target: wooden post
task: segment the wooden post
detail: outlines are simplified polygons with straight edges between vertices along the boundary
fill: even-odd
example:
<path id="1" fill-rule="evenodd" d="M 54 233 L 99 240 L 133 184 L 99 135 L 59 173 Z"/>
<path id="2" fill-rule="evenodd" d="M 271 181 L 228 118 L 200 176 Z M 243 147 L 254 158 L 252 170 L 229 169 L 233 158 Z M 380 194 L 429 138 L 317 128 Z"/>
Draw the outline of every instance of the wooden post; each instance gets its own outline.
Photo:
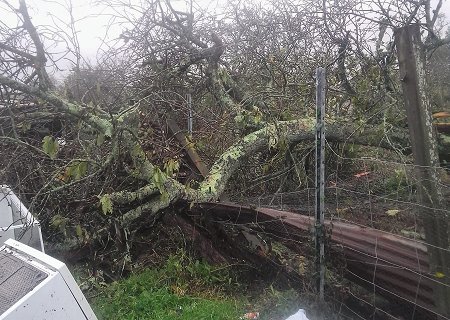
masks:
<path id="1" fill-rule="evenodd" d="M 169 113 L 167 120 L 167 124 L 170 130 L 175 137 L 185 150 L 189 158 L 195 166 L 203 178 L 209 174 L 209 170 L 206 166 L 204 162 L 198 154 L 196 150 L 193 146 L 185 132 L 181 129 Z"/>
<path id="2" fill-rule="evenodd" d="M 400 74 L 406 110 L 417 179 L 418 200 L 421 205 L 418 209 L 424 226 L 431 272 L 435 280 L 433 290 L 435 300 L 436 310 L 441 315 L 450 316 L 450 290 L 449 286 L 450 268 L 450 263 L 448 251 L 449 246 L 448 235 L 448 218 L 446 212 L 438 210 L 443 208 L 443 199 L 441 187 L 441 178 L 435 133 L 432 124 L 431 104 L 427 94 L 426 77 L 425 50 L 421 40 L 419 25 L 410 25 L 395 30 L 395 40 L 397 48 Z"/>
<path id="3" fill-rule="evenodd" d="M 325 111 L 326 75 L 324 68 L 317 68 L 316 71 L 316 178 L 315 182 L 316 194 L 315 225 L 315 238 L 316 260 L 317 284 L 320 301 L 324 301 L 325 266 L 324 247 L 324 189 L 325 155 L 325 119 L 324 121 Z"/>

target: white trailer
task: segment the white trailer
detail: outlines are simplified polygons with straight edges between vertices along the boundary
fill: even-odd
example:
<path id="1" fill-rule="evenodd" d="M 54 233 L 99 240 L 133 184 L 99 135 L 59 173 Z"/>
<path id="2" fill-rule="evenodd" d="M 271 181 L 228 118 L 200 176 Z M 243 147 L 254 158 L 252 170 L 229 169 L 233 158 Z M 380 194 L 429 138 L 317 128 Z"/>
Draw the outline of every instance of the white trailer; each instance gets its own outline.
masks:
<path id="1" fill-rule="evenodd" d="M 65 264 L 39 251 L 12 239 L 8 239 L 0 250 L 0 320 L 93 320 L 97 319 L 90 306 Z"/>
<path id="2" fill-rule="evenodd" d="M 44 247 L 40 225 L 38 221 L 23 204 L 9 187 L 5 185 L 0 185 L 0 246 L 8 239 L 14 239 L 41 251 L 44 252 Z"/>

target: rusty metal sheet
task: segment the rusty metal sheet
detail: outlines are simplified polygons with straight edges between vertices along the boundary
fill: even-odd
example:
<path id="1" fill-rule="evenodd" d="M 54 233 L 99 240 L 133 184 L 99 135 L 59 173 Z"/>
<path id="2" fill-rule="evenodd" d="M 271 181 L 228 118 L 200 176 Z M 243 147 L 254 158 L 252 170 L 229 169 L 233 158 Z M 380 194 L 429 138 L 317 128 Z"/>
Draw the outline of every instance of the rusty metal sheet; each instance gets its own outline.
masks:
<path id="1" fill-rule="evenodd" d="M 395 298 L 407 303 L 415 304 L 429 311 L 434 311 L 432 285 L 434 280 L 430 273 L 426 246 L 423 243 L 367 227 L 363 227 L 338 221 L 332 221 L 326 220 L 327 230 L 331 233 L 331 240 L 334 244 L 334 248 L 342 251 L 347 262 L 348 278 L 390 299 Z M 252 225 L 254 229 L 269 230 L 273 235 L 297 239 L 305 238 L 305 231 L 310 232 L 314 218 L 296 213 L 266 208 L 249 207 L 231 203 L 202 203 L 195 206 L 194 211 L 211 212 L 211 216 L 226 222 Z"/>

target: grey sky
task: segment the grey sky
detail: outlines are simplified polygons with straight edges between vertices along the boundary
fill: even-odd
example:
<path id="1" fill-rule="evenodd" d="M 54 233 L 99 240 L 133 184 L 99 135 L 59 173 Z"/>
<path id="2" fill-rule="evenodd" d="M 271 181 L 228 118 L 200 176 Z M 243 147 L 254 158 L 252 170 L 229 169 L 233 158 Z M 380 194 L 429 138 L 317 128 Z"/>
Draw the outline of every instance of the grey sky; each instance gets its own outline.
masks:
<path id="1" fill-rule="evenodd" d="M 114 9 L 106 6 L 106 1 L 97 0 L 72 0 L 73 14 L 77 22 L 76 26 L 83 56 L 91 58 L 95 56 L 104 39 L 109 40 L 116 39 L 124 28 L 124 26 L 116 24 L 108 29 L 108 34 L 105 36 L 111 17 L 110 15 L 115 13 Z M 28 0 L 27 2 L 30 7 L 30 13 L 36 25 L 51 23 L 50 15 L 59 17 L 63 21 L 70 21 L 69 15 L 66 9 L 68 0 L 57 0 L 53 1 L 45 0 Z M 200 0 L 199 2 L 203 9 L 213 10 L 219 6 L 220 0 Z M 176 6 L 186 9 L 186 0 L 172 0 Z M 122 2 L 140 3 L 140 0 L 127 0 Z"/>
<path id="2" fill-rule="evenodd" d="M 104 1 L 98 0 L 72 0 L 73 12 L 75 20 L 77 20 L 76 26 L 82 54 L 94 63 L 97 51 L 101 47 L 103 39 L 110 41 L 117 38 L 125 27 L 116 23 L 108 30 L 108 34 L 105 36 L 109 22 L 110 14 L 114 13 L 113 9 L 106 6 Z M 33 20 L 36 25 L 51 25 L 55 20 L 51 16 L 57 17 L 56 22 L 63 28 L 64 23 L 70 22 L 70 17 L 65 7 L 70 0 L 27 0 L 29 10 Z M 214 11 L 224 3 L 224 0 L 197 0 L 197 5 L 201 5 L 203 9 Z M 441 12 L 447 16 L 447 20 L 450 21 L 450 0 L 443 0 L 443 4 Z M 186 8 L 186 0 L 172 0 L 174 4 L 182 9 Z M 139 3 L 141 0 L 121 0 L 124 2 Z M 0 12 L 3 21 L 11 19 Z M 432 0 L 433 8 L 439 0 Z M 69 62 L 63 63 L 68 66 Z M 17 4 L 19 0 L 14 0 Z M 98 5 L 94 5 L 95 1 Z"/>
<path id="3" fill-rule="evenodd" d="M 84 54 L 91 56 L 96 53 L 97 49 L 101 43 L 101 39 L 105 36 L 106 28 L 109 19 L 106 15 L 114 12 L 102 5 L 93 5 L 94 0 L 72 0 L 75 19 L 84 19 L 77 23 L 78 34 L 82 48 Z M 68 15 L 63 6 L 56 4 L 65 2 L 69 0 L 57 0 L 52 2 L 43 0 L 29 0 L 28 3 L 32 6 L 33 19 L 40 24 L 49 24 L 49 15 L 52 14 L 68 20 Z M 220 6 L 220 0 L 203 0 L 199 3 L 204 7 L 213 10 Z M 450 19 L 450 0 L 443 0 L 441 12 L 445 14 Z M 122 29 L 119 25 L 108 32 L 111 39 L 117 37 Z M 181 8 L 185 2 L 184 0 L 175 1 Z M 438 0 L 431 0 L 435 7 Z"/>

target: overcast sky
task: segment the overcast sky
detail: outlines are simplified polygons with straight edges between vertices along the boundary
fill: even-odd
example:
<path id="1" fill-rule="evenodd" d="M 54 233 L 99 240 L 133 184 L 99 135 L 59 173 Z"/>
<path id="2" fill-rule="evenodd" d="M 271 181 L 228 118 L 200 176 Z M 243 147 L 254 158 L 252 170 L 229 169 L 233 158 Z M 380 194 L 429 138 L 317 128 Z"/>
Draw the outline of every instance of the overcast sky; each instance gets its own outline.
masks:
<path id="1" fill-rule="evenodd" d="M 101 5 L 93 5 L 94 0 L 72 0 L 74 15 L 76 19 L 84 19 L 77 23 L 78 34 L 83 52 L 89 56 L 95 55 L 97 49 L 101 43 L 101 39 L 105 36 L 106 28 L 109 18 L 107 14 L 114 12 Z M 59 17 L 66 17 L 68 20 L 68 15 L 66 10 L 63 6 L 55 4 L 58 2 L 63 3 L 69 0 L 56 0 L 52 2 L 40 0 L 28 0 L 33 18 L 39 24 L 49 24 L 49 13 Z M 217 9 L 221 2 L 227 1 L 225 0 L 202 0 L 199 2 L 205 9 L 207 8 L 212 11 Z M 448 19 L 450 16 L 450 0 L 443 0 L 442 13 L 446 14 Z M 116 37 L 120 34 L 122 27 L 118 26 L 110 31 L 109 34 L 110 38 Z M 186 0 L 171 0 L 181 7 L 186 7 Z M 439 0 L 432 0 L 435 5 Z"/>
<path id="2" fill-rule="evenodd" d="M 115 13 L 112 9 L 105 6 L 105 2 L 100 0 L 72 0 L 73 10 L 73 14 L 77 22 L 76 26 L 82 54 L 94 63 L 97 51 L 101 45 L 106 33 L 111 13 Z M 61 25 L 70 21 L 66 7 L 69 0 L 28 0 L 29 11 L 35 25 L 47 25 L 52 24 L 52 20 L 51 16 L 58 17 L 61 21 L 57 22 Z M 197 4 L 214 13 L 227 0 L 197 0 Z M 110 40 L 117 38 L 126 26 L 115 24 L 108 32 L 107 39 Z M 443 4 L 441 12 L 445 14 L 449 22 L 450 20 L 450 0 L 443 0 Z M 182 9 L 187 8 L 186 0 L 172 0 L 175 5 Z M 125 2 L 137 3 L 141 0 L 121 0 Z M 0 12 L 3 21 L 7 21 L 9 18 Z M 431 0 L 435 7 L 438 0 Z M 100 3 L 100 5 L 95 5 L 95 2 Z"/>
<path id="3" fill-rule="evenodd" d="M 105 37 L 107 31 L 106 39 L 111 40 L 116 39 L 126 26 L 116 24 L 107 29 L 110 24 L 111 14 L 115 13 L 114 8 L 108 8 L 105 4 L 106 1 L 96 0 L 72 0 L 73 14 L 76 20 L 78 20 L 76 25 L 81 48 L 83 55 L 91 58 L 95 56 Z M 51 15 L 59 17 L 64 21 L 70 21 L 69 15 L 66 8 L 68 0 L 28 0 L 27 2 L 30 7 L 30 13 L 36 25 L 52 23 L 50 18 Z M 207 9 L 212 12 L 216 10 L 224 0 L 197 0 L 203 9 Z M 183 10 L 188 8 L 185 0 L 172 0 L 175 6 Z M 121 0 L 124 2 L 139 3 L 141 0 Z"/>

